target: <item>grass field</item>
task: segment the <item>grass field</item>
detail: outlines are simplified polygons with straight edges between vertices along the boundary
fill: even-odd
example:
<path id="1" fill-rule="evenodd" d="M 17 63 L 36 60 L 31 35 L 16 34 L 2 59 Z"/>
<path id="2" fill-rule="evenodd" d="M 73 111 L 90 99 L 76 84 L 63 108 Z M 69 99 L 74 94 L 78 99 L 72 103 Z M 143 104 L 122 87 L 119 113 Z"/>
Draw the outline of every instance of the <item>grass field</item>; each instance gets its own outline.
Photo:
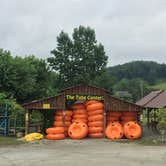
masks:
<path id="1" fill-rule="evenodd" d="M 163 81 L 158 81 L 158 83 L 156 85 L 150 86 L 152 89 L 161 90 L 166 90 L 166 80 L 161 80 Z"/>
<path id="2" fill-rule="evenodd" d="M 18 145 L 23 143 L 23 141 L 20 141 L 18 140 L 14 137 L 8 137 L 0 136 L 0 146 L 4 145 L 2 146 L 7 145 Z"/>

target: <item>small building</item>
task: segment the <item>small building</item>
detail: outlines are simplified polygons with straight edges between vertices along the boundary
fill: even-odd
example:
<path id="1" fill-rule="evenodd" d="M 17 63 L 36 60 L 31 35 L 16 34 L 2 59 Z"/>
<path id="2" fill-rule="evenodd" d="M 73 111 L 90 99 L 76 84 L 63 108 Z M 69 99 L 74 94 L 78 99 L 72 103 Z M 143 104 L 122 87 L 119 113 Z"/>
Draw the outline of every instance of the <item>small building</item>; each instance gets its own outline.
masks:
<path id="1" fill-rule="evenodd" d="M 165 108 L 166 106 L 166 91 L 158 90 L 160 91 L 153 91 L 138 101 L 137 100 L 136 104 L 149 109 L 154 109 Z"/>
<path id="2" fill-rule="evenodd" d="M 135 103 L 138 105 L 145 108 L 147 111 L 147 126 L 150 127 L 150 126 L 156 128 L 157 123 L 156 110 L 162 108 L 166 108 L 166 91 L 160 90 L 158 91 L 153 91 Z M 152 112 L 151 114 L 150 116 L 150 112 Z"/>
<path id="3" fill-rule="evenodd" d="M 30 113 L 33 111 L 39 110 L 42 112 L 46 113 L 50 110 L 58 110 L 62 110 L 69 109 L 70 105 L 71 105 L 77 101 L 96 100 L 102 101 L 104 104 L 104 108 L 105 112 L 108 111 L 135 111 L 140 112 L 142 108 L 142 107 L 136 104 L 121 100 L 112 96 L 111 96 L 109 92 L 102 88 L 88 85 L 77 85 L 79 86 L 75 86 L 64 89 L 56 96 L 54 96 L 43 99 L 38 100 L 23 104 L 23 106 L 26 110 L 25 125 L 25 131 L 26 135 L 29 131 L 30 121 Z M 106 121 L 106 113 L 104 113 L 104 121 Z"/>

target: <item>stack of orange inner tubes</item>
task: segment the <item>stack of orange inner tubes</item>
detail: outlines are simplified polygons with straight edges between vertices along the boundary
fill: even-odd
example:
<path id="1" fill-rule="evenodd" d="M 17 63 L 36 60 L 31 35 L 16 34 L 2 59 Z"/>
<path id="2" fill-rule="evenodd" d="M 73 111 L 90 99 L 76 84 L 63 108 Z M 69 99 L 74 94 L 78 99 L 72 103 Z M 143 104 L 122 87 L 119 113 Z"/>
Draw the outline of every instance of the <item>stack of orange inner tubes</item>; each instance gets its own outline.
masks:
<path id="1" fill-rule="evenodd" d="M 46 136 L 47 139 L 56 140 L 60 140 L 65 138 L 65 131 L 64 127 L 55 127 L 53 128 L 47 128 L 46 131 L 47 135 Z"/>
<path id="2" fill-rule="evenodd" d="M 107 125 L 111 122 L 119 122 L 120 121 L 121 113 L 122 112 L 114 111 L 108 111 L 106 114 Z"/>
<path id="3" fill-rule="evenodd" d="M 128 121 L 130 122 L 125 123 L 123 127 L 124 134 L 127 139 L 137 139 L 141 137 L 142 135 L 142 131 L 141 127 L 137 122 L 133 121 Z"/>
<path id="4" fill-rule="evenodd" d="M 70 126 L 68 130 L 68 134 L 70 138 L 75 139 L 81 139 L 86 137 L 88 133 L 88 127 L 86 123 L 82 122 L 73 122 Z"/>
<path id="5" fill-rule="evenodd" d="M 137 123 L 138 113 L 135 111 L 131 111 L 129 112 L 128 110 L 127 112 L 123 112 L 121 118 L 121 124 L 124 125 L 126 123 L 130 121 L 136 121 Z"/>
<path id="6" fill-rule="evenodd" d="M 72 105 L 73 113 L 72 119 L 72 123 L 75 122 L 83 122 L 87 124 L 88 120 L 88 114 L 87 116 L 86 106 L 85 108 L 84 104 L 78 103 L 80 104 L 76 104 Z"/>
<path id="7" fill-rule="evenodd" d="M 54 123 L 54 127 L 64 127 L 66 137 L 67 135 L 68 137 L 68 128 L 71 124 L 72 114 L 73 114 L 71 110 L 65 110 L 61 111 L 63 110 L 59 110 L 55 112 L 57 113 L 56 114 L 54 120 L 55 120 Z"/>
<path id="8" fill-rule="evenodd" d="M 123 129 L 120 123 L 118 122 L 111 122 L 107 125 L 106 129 L 105 134 L 106 132 L 106 137 L 113 140 L 114 139 L 121 139 L 123 136 Z"/>
<path id="9" fill-rule="evenodd" d="M 103 136 L 103 121 L 104 117 L 103 115 L 104 111 L 104 107 L 103 103 L 98 101 L 92 100 L 91 101 L 87 101 L 85 104 L 88 114 L 88 128 L 89 132 L 88 136 L 92 138 L 102 138 Z"/>

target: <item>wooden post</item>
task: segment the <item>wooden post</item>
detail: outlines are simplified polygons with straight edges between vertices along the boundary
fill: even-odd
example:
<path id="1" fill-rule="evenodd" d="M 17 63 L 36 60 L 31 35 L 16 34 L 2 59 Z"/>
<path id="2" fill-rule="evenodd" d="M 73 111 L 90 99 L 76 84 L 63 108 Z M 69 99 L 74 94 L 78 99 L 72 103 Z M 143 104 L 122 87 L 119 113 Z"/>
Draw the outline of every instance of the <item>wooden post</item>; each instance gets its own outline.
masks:
<path id="1" fill-rule="evenodd" d="M 150 111 L 149 113 L 149 109 L 147 109 L 147 126 L 149 130 L 150 122 L 149 117 L 150 119 L 149 115 Z"/>
<path id="2" fill-rule="evenodd" d="M 154 128 L 156 132 L 157 130 L 157 119 L 156 110 L 154 108 Z"/>
<path id="3" fill-rule="evenodd" d="M 29 110 L 26 110 L 25 117 L 25 135 L 29 133 L 29 125 L 30 121 Z"/>
<path id="4" fill-rule="evenodd" d="M 66 113 L 66 112 L 63 108 L 62 113 L 63 113 L 62 118 L 63 127 L 67 127 L 65 125 Z"/>
<path id="5" fill-rule="evenodd" d="M 16 131 L 17 123 L 17 117 L 15 117 L 14 120 L 14 135 L 16 135 Z"/>

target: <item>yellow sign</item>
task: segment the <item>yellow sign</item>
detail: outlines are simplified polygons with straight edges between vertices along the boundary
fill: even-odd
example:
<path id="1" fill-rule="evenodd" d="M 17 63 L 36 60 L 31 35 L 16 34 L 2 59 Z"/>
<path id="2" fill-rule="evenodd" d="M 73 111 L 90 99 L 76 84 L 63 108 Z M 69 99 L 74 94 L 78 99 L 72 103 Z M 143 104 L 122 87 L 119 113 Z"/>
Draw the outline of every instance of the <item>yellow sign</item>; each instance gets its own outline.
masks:
<path id="1" fill-rule="evenodd" d="M 103 101 L 104 99 L 104 97 L 103 96 L 95 95 L 66 95 L 66 100 L 72 100 L 70 101 L 75 100 L 96 100 Z"/>
<path id="2" fill-rule="evenodd" d="M 43 104 L 43 109 L 50 109 L 50 104 Z"/>

